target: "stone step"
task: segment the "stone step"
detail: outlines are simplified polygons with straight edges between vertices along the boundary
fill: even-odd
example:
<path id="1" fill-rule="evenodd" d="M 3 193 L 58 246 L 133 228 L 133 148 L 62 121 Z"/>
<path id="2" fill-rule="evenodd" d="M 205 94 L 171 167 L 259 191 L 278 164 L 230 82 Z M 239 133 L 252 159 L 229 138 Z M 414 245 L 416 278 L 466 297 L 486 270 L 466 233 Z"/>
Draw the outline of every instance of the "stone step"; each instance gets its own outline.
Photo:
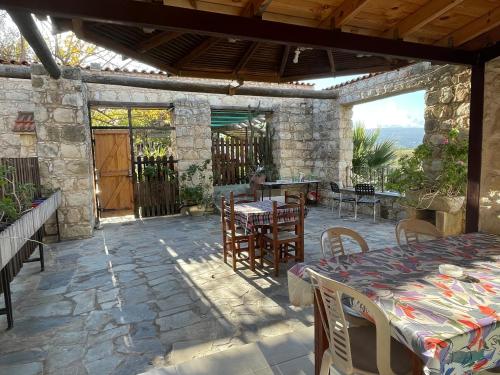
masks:
<path id="1" fill-rule="evenodd" d="M 204 374 L 221 375 L 314 375 L 314 332 L 313 327 L 306 327 L 290 333 L 267 338 L 259 342 L 238 346 L 203 357 L 192 359 L 172 366 L 152 369 L 139 375 L 200 375 Z"/>

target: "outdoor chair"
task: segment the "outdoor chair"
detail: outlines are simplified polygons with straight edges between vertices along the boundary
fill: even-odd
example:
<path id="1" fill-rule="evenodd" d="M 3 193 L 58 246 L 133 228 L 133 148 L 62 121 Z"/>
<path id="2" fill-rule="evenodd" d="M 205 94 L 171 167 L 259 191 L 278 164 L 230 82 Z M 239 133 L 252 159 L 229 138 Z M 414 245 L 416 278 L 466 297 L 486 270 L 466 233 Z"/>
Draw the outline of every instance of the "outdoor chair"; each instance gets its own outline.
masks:
<path id="1" fill-rule="evenodd" d="M 363 204 L 369 205 L 373 206 L 373 221 L 376 222 L 376 207 L 378 204 L 380 212 L 380 199 L 376 198 L 375 193 L 375 189 L 373 185 L 362 183 L 355 185 L 355 196 L 356 194 L 355 203 L 355 212 L 354 219 L 357 220 L 358 205 Z"/>
<path id="2" fill-rule="evenodd" d="M 260 237 L 259 245 L 261 250 L 261 265 L 265 262 L 269 263 L 273 266 L 275 276 L 279 276 L 279 267 L 281 262 L 287 263 L 289 259 L 297 261 L 303 261 L 304 253 L 303 245 L 304 237 L 304 199 L 302 195 L 299 203 L 289 203 L 278 207 L 278 202 L 273 201 L 272 219 L 269 229 L 270 233 L 263 233 Z M 282 209 L 294 209 L 298 211 L 300 215 L 296 215 L 294 220 L 281 223 L 279 223 L 279 217 L 278 210 Z M 267 254 L 272 254 L 272 259 L 265 258 Z"/>
<path id="3" fill-rule="evenodd" d="M 369 251 L 368 245 L 361 235 L 355 231 L 351 229 L 343 227 L 333 227 L 324 231 L 321 235 L 321 249 L 323 258 L 326 259 L 339 256 L 346 255 L 346 253 L 343 241 L 342 236 L 348 237 L 356 242 L 361 250 L 361 252 L 365 252 Z"/>
<path id="4" fill-rule="evenodd" d="M 343 195 L 338 184 L 334 182 L 330 182 L 330 186 L 332 191 L 332 204 L 331 209 L 333 213 L 333 211 L 335 202 L 338 202 L 338 217 L 341 218 L 341 215 L 342 203 L 352 203 L 354 206 L 356 199 L 353 197 L 347 197 L 343 196 Z"/>
<path id="5" fill-rule="evenodd" d="M 327 375 L 331 373 L 352 374 L 380 374 L 385 375 L 410 374 L 412 370 L 412 362 L 409 352 L 406 347 L 395 340 L 391 336 L 391 331 L 389 322 L 383 311 L 365 295 L 346 285 L 330 279 L 308 268 L 312 284 L 315 289 L 316 296 L 321 299 L 324 309 L 319 309 L 323 326 L 328 337 L 329 347 L 324 353 L 322 360 L 320 374 Z M 350 326 L 345 316 L 343 305 L 346 297 L 357 301 L 363 305 L 367 314 L 375 325 Z"/>
<path id="6" fill-rule="evenodd" d="M 237 227 L 235 222 L 234 199 L 233 193 L 231 191 L 229 205 L 226 204 L 225 197 L 221 197 L 221 213 L 222 231 L 223 251 L 224 261 L 227 265 L 227 260 L 228 256 L 232 258 L 232 267 L 236 272 L 236 262 L 239 261 L 245 260 L 248 258 L 241 257 L 242 253 L 247 253 L 251 271 L 255 271 L 255 238 L 254 234 L 250 233 L 247 234 L 242 228 Z"/>
<path id="7" fill-rule="evenodd" d="M 405 219 L 398 222 L 395 229 L 397 242 L 400 246 L 404 244 L 409 244 L 423 242 L 427 240 L 435 239 L 443 237 L 442 233 L 432 224 L 426 221 L 412 218 L 413 219 Z M 405 242 L 402 239 L 402 235 L 404 235 Z"/>
<path id="8" fill-rule="evenodd" d="M 285 191 L 285 203 L 293 203 L 297 204 L 300 203 L 301 197 L 303 193 L 298 194 L 300 195 L 294 194 L 292 194 L 287 191 Z"/>
<path id="9" fill-rule="evenodd" d="M 235 204 L 246 203 L 256 202 L 257 200 L 257 195 L 256 191 L 252 192 L 248 192 L 236 194 L 234 194 L 235 202 L 234 201 Z"/>

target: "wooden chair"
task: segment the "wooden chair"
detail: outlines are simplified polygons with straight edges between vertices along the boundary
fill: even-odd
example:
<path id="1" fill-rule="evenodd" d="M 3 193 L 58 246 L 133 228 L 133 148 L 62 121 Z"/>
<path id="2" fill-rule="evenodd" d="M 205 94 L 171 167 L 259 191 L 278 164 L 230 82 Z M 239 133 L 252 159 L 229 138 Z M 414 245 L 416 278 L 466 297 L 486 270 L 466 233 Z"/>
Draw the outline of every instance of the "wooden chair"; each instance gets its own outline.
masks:
<path id="1" fill-rule="evenodd" d="M 308 269 L 312 284 L 316 291 L 316 296 L 320 295 L 324 309 L 320 309 L 322 323 L 328 338 L 329 346 L 323 355 L 320 374 L 329 375 L 332 367 L 332 373 L 351 374 L 380 374 L 385 375 L 410 374 L 412 370 L 412 362 L 408 349 L 392 338 L 389 321 L 383 311 L 371 300 L 365 295 L 346 285 L 325 277 L 315 271 Z M 360 302 L 365 307 L 370 318 L 374 321 L 374 325 L 369 325 L 353 327 L 348 324 L 343 308 L 343 297 L 347 297 Z"/>
<path id="2" fill-rule="evenodd" d="M 341 218 L 341 215 L 342 203 L 352 203 L 354 206 L 356 199 L 353 197 L 343 197 L 343 195 L 338 184 L 334 182 L 330 182 L 330 186 L 332 191 L 332 204 L 331 208 L 333 213 L 333 211 L 335 202 L 338 202 L 338 217 Z"/>
<path id="3" fill-rule="evenodd" d="M 286 204 L 291 203 L 299 204 L 300 202 L 301 196 L 303 196 L 303 193 L 298 194 L 300 195 L 294 194 L 292 194 L 287 191 L 285 191 L 285 202 Z"/>
<path id="4" fill-rule="evenodd" d="M 369 251 L 368 245 L 361 235 L 355 231 L 348 228 L 342 227 L 335 227 L 325 230 L 321 235 L 321 249 L 323 258 L 327 259 L 331 257 L 335 257 L 343 255 L 346 255 L 345 248 L 341 236 L 346 236 L 356 241 L 360 248 L 361 252 L 365 252 Z"/>
<path id="5" fill-rule="evenodd" d="M 272 221 L 270 227 L 270 233 L 264 233 L 260 236 L 261 264 L 265 262 L 271 263 L 274 268 L 274 272 L 275 276 L 279 276 L 279 267 L 281 262 L 287 262 L 290 258 L 296 261 L 303 261 L 304 257 L 304 251 L 303 247 L 304 239 L 304 198 L 302 194 L 300 197 L 300 203 L 290 203 L 283 205 L 278 208 L 278 202 L 273 201 Z M 295 209 L 299 212 L 294 221 L 283 223 L 279 223 L 278 218 L 278 209 Z M 265 255 L 270 252 L 273 256 L 272 260 L 267 259 Z"/>
<path id="6" fill-rule="evenodd" d="M 255 270 L 255 237 L 253 233 L 247 234 L 242 228 L 238 228 L 235 222 L 234 199 L 233 193 L 231 191 L 229 205 L 226 204 L 225 197 L 221 197 L 221 213 L 222 231 L 223 251 L 224 261 L 227 265 L 227 258 L 229 255 L 232 259 L 232 267 L 236 272 L 236 262 L 246 259 L 241 257 L 241 254 L 247 252 L 251 270 Z"/>
<path id="7" fill-rule="evenodd" d="M 375 189 L 373 185 L 362 183 L 355 185 L 355 193 L 356 197 L 355 204 L 355 220 L 357 220 L 357 215 L 358 205 L 362 204 L 371 205 L 373 206 L 373 221 L 376 222 L 376 205 L 379 204 L 379 212 L 380 210 L 380 199 L 376 198 L 375 193 Z"/>
<path id="8" fill-rule="evenodd" d="M 404 234 L 404 237 L 407 244 L 423 242 L 423 241 L 431 239 L 435 239 L 443 237 L 442 233 L 432 224 L 426 221 L 418 219 L 405 219 L 398 222 L 395 229 L 397 242 L 400 246 L 404 244 L 402 240 L 402 234 Z"/>
<path id="9" fill-rule="evenodd" d="M 257 200 L 257 195 L 256 191 L 252 192 L 247 192 L 238 194 L 234 194 L 235 202 L 234 201 L 235 204 L 246 203 L 256 202 Z"/>

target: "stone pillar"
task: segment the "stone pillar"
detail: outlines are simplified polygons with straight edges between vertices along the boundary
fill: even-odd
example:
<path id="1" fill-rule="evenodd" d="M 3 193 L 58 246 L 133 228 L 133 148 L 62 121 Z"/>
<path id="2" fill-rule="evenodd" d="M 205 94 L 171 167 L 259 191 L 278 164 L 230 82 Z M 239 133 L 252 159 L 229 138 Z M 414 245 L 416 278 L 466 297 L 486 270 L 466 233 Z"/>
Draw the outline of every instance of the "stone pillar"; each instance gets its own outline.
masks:
<path id="1" fill-rule="evenodd" d="M 202 100 L 179 99 L 174 101 L 173 124 L 175 127 L 175 146 L 179 163 L 178 168 L 180 173 L 186 171 L 189 165 L 201 163 L 208 159 L 211 160 L 211 112 L 208 100 Z M 212 165 L 210 161 L 207 173 L 212 174 Z M 213 185 L 211 192 L 213 194 Z"/>
<path id="2" fill-rule="evenodd" d="M 345 178 L 346 168 L 351 165 L 352 157 L 352 107 L 340 105 L 337 101 L 331 100 L 315 100 L 314 105 L 313 136 L 314 138 L 312 155 L 314 164 L 313 174 L 319 177 L 319 179 L 325 182 L 322 187 L 320 196 L 324 198 L 328 197 L 330 189 L 328 182 L 333 181 L 345 186 Z"/>
<path id="3" fill-rule="evenodd" d="M 39 160 L 42 185 L 49 189 L 61 189 L 63 198 L 59 213 L 61 237 L 65 239 L 88 237 L 92 235 L 95 217 L 93 179 L 93 174 L 90 130 L 88 120 L 88 111 L 85 85 L 81 82 L 81 71 L 77 68 L 64 68 L 60 80 L 51 79 L 41 65 L 34 65 L 32 69 L 32 85 L 34 93 L 35 115 L 35 121 L 37 129 L 38 145 L 37 149 Z M 48 230 L 53 233 L 55 228 L 53 224 L 48 226 Z"/>
<path id="4" fill-rule="evenodd" d="M 313 134 L 312 122 L 313 116 L 312 104 L 310 101 L 300 102 L 296 100 L 292 100 L 282 99 L 281 103 L 273 107 L 273 115 L 271 121 L 271 125 L 274 132 L 273 139 L 273 160 L 280 178 L 285 178 L 298 177 L 299 173 L 303 173 L 307 176 L 313 172 L 312 146 Z"/>
<path id="5" fill-rule="evenodd" d="M 432 176 L 438 174 L 441 168 L 441 156 L 439 150 L 439 146 L 448 136 L 449 131 L 454 128 L 458 129 L 462 137 L 468 138 L 470 99 L 470 70 L 454 66 L 449 66 L 447 70 L 435 78 L 426 90 L 425 99 L 425 134 L 423 142 L 433 148 L 434 152 L 432 165 L 427 166 L 426 171 Z"/>
<path id="6" fill-rule="evenodd" d="M 500 159 L 499 155 L 500 145 L 500 97 L 498 94 L 500 91 L 500 58 L 496 58 L 485 65 L 485 87 L 484 106 L 483 129 L 482 168 L 481 174 L 480 195 L 480 210 L 479 231 L 500 235 Z"/>

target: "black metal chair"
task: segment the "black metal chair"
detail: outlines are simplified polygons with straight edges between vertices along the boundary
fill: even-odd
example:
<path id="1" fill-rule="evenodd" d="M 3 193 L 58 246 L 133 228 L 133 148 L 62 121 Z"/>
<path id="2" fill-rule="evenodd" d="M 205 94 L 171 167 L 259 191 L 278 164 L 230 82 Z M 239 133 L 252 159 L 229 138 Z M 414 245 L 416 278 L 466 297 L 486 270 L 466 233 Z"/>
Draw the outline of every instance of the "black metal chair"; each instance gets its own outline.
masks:
<path id="1" fill-rule="evenodd" d="M 354 219 L 357 220 L 357 213 L 358 205 L 360 204 L 373 205 L 373 219 L 376 223 L 376 205 L 379 204 L 379 212 L 380 210 L 380 200 L 375 195 L 375 189 L 373 185 L 367 184 L 365 183 L 355 184 L 355 193 L 356 197 L 355 204 L 355 212 Z"/>
<path id="2" fill-rule="evenodd" d="M 334 182 L 330 182 L 330 186 L 332 191 L 332 204 L 331 209 L 333 213 L 333 211 L 335 202 L 338 202 L 338 217 L 341 218 L 341 215 L 342 203 L 346 202 L 348 203 L 352 203 L 354 206 L 356 199 L 353 197 L 343 197 L 343 195 L 338 184 Z"/>

